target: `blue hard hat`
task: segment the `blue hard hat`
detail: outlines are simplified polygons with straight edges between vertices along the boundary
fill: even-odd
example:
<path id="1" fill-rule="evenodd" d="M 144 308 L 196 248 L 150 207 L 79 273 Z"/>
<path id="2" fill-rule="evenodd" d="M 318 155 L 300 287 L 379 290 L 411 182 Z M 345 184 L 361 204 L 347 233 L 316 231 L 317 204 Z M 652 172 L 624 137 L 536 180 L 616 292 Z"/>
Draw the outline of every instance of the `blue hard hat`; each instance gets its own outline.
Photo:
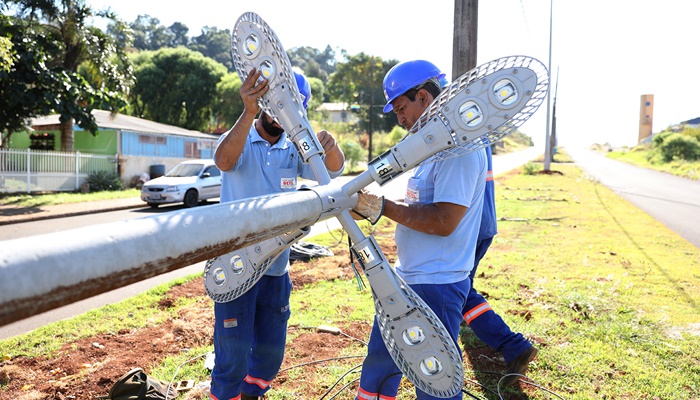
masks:
<path id="1" fill-rule="evenodd" d="M 440 84 L 440 87 L 443 89 L 450 83 L 446 76 L 444 76 L 439 80 Z"/>
<path id="2" fill-rule="evenodd" d="M 434 78 L 439 81 L 446 76 L 431 62 L 423 60 L 405 61 L 397 64 L 389 70 L 384 78 L 383 85 L 384 92 L 387 103 L 383 110 L 386 114 L 394 109 L 391 102 L 409 90 L 424 82 Z"/>
<path id="3" fill-rule="evenodd" d="M 306 109 L 309 101 L 311 97 L 311 90 L 310 85 L 307 79 L 300 73 L 294 71 L 296 82 L 301 96 L 304 109 Z"/>

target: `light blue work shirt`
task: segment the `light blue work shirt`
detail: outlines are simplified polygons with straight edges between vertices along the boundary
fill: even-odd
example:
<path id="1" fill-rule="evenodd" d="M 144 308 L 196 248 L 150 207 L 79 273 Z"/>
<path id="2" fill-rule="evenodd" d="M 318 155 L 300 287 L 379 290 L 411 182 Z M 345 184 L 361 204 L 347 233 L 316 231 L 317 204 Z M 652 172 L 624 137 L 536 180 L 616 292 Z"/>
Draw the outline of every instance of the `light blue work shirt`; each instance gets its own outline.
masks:
<path id="1" fill-rule="evenodd" d="M 253 123 L 250 129 L 244 149 L 238 161 L 230 171 L 222 171 L 222 184 L 220 202 L 222 203 L 260 196 L 283 192 L 289 192 L 297 190 L 297 178 L 300 176 L 306 179 L 316 180 L 310 164 L 305 164 L 293 144 L 284 132 L 278 142 L 272 145 L 260 136 Z M 270 266 L 266 275 L 280 276 L 289 270 L 289 248 Z M 329 171 L 330 178 L 334 178 L 342 174 L 344 166 L 338 171 Z M 217 146 L 230 132 L 223 133 L 219 139 Z"/>
<path id="2" fill-rule="evenodd" d="M 398 273 L 409 285 L 420 284 L 447 284 L 459 282 L 467 278 L 474 264 L 475 249 L 481 221 L 487 170 L 487 162 L 485 150 L 481 149 L 474 152 L 436 162 L 424 164 L 417 167 L 409 180 L 404 201 L 408 204 L 427 204 L 444 202 L 469 207 L 467 211 L 457 227 L 449 236 L 445 236 L 423 233 L 398 224 L 395 235 L 398 257 L 395 266 Z"/>

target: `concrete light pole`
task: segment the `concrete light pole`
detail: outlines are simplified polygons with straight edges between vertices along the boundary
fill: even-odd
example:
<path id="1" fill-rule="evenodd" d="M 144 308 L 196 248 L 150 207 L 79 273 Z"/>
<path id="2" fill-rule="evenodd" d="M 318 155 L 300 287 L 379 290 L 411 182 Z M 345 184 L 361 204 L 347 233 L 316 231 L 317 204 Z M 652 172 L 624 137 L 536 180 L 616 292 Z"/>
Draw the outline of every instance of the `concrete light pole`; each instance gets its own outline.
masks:
<path id="1" fill-rule="evenodd" d="M 544 165 L 544 171 L 550 171 L 550 167 L 551 155 L 552 150 L 550 140 L 550 116 L 551 110 L 550 106 L 551 92 L 548 86 L 547 102 L 547 106 L 546 137 L 545 142 Z M 548 77 L 548 78 L 551 83 L 551 70 L 552 48 L 552 18 L 553 0 L 550 0 L 550 14 L 549 47 Z"/>
<path id="2" fill-rule="evenodd" d="M 478 0 L 455 0 L 454 15 L 453 48 L 452 73 L 452 81 L 471 69 L 476 68 L 477 54 L 478 12 Z"/>

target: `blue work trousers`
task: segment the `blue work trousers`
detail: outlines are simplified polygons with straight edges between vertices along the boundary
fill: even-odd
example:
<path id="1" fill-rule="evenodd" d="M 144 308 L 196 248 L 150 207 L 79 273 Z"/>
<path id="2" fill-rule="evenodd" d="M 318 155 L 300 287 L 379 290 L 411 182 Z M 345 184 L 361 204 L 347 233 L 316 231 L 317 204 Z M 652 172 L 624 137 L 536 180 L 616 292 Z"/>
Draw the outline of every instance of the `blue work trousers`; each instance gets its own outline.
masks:
<path id="1" fill-rule="evenodd" d="M 283 361 L 288 321 L 290 314 L 289 300 L 292 287 L 288 272 L 281 276 L 264 276 L 247 292 L 237 299 L 226 303 L 215 303 L 215 320 L 214 337 L 215 365 L 212 371 L 211 398 L 221 400 L 236 399 L 242 393 L 253 396 L 261 396 L 269 390 L 271 382 L 278 372 Z"/>
<path id="2" fill-rule="evenodd" d="M 399 369 L 395 364 L 384 343 L 375 317 L 373 326 L 368 344 L 368 353 L 363 363 L 360 382 L 360 386 L 356 399 L 361 400 L 393 400 L 396 396 L 402 375 Z M 463 309 L 471 285 L 469 278 L 456 283 L 435 285 L 429 284 L 409 285 L 427 304 L 435 313 L 448 331 L 456 346 L 459 347 L 457 343 L 459 328 L 462 318 L 461 310 Z M 438 399 L 417 389 L 416 396 L 417 400 Z M 462 399 L 462 392 L 449 399 Z"/>
<path id="3" fill-rule="evenodd" d="M 475 288 L 475 276 L 479 262 L 483 258 L 492 242 L 493 237 L 477 241 L 475 257 L 475 265 L 471 272 L 470 276 L 472 284 L 467 300 L 466 306 L 462 311 L 464 318 L 470 327 L 479 339 L 486 344 L 502 354 L 507 364 L 528 348 L 532 346 L 520 333 L 513 332 L 500 316 L 492 310 L 489 304 L 485 299 Z"/>

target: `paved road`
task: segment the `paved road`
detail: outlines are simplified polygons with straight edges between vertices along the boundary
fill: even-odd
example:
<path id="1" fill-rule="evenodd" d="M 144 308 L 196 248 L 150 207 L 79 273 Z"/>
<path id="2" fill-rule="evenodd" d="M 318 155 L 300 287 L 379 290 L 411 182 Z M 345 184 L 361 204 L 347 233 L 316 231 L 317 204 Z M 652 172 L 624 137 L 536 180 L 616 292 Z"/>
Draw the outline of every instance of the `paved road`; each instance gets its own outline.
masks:
<path id="1" fill-rule="evenodd" d="M 674 176 L 669 174 L 635 166 L 622 162 L 610 159 L 599 153 L 586 150 L 582 148 L 566 148 L 567 152 L 584 172 L 591 176 L 684 238 L 700 249 L 700 182 Z"/>
<path id="2" fill-rule="evenodd" d="M 0 340 L 27 332 L 52 322 L 62 320 L 108 304 L 114 303 L 141 293 L 159 284 L 170 281 L 176 278 L 202 272 L 204 268 L 203 262 L 115 290 L 0 327 Z M 137 218 L 164 212 L 182 210 L 181 206 L 168 206 L 153 210 L 148 207 L 47 220 L 0 226 L 0 240 L 31 236 L 77 228 L 83 226 L 113 222 Z M 494 174 L 498 175 L 520 166 L 542 154 L 539 149 L 529 148 L 520 152 L 494 156 Z M 403 198 L 407 181 L 411 172 L 407 172 L 381 187 L 373 183 L 369 188 L 391 198 Z M 303 240 L 312 240 L 313 236 L 342 226 L 333 218 L 314 225 L 309 236 Z"/>

